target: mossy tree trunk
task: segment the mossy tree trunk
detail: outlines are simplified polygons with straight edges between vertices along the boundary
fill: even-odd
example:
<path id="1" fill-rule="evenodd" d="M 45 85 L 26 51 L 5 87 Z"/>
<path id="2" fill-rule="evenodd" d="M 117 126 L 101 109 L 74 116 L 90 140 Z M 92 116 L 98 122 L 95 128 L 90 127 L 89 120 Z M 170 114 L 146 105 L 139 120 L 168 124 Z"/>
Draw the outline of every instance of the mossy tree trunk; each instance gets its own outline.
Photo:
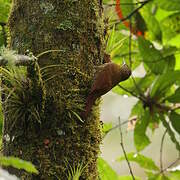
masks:
<path id="1" fill-rule="evenodd" d="M 24 54 L 28 50 L 36 56 L 45 51 L 38 59 L 40 70 L 32 68 L 39 68 L 35 66 L 27 68 L 27 72 L 25 79 L 17 79 L 20 84 L 19 88 L 13 87 L 18 92 L 16 97 L 20 103 L 13 106 L 12 114 L 8 116 L 8 107 L 11 107 L 13 101 L 9 101 L 10 106 L 6 107 L 4 103 L 4 112 L 5 114 L 3 136 L 3 153 L 7 156 L 15 156 L 25 160 L 31 161 L 36 166 L 39 171 L 39 175 L 30 175 L 22 171 L 12 169 L 8 169 L 23 179 L 67 179 L 67 164 L 75 167 L 80 163 L 86 166 L 80 179 L 88 179 L 93 180 L 97 178 L 97 159 L 101 138 L 98 101 L 87 118 L 82 123 L 78 117 L 85 105 L 85 100 L 89 91 L 93 77 L 94 66 L 102 64 L 104 55 L 103 34 L 102 6 L 101 1 L 95 0 L 47 0 L 13 0 L 12 8 L 9 19 L 9 28 L 10 36 L 9 47 L 15 50 L 19 53 Z M 34 76 L 33 72 L 37 72 L 37 76 L 42 77 L 42 81 Z M 18 105 L 19 111 L 15 111 Z M 6 138 L 10 135 L 10 141 Z"/>

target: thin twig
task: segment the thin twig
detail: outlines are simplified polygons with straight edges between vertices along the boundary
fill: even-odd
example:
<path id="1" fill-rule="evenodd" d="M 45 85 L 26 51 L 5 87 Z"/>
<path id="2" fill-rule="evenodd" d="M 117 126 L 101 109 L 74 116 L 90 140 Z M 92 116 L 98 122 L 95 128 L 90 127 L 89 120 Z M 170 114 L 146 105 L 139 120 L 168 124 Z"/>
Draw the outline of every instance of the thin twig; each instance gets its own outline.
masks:
<path id="1" fill-rule="evenodd" d="M 148 0 L 143 2 L 142 2 L 140 6 L 135 9 L 129 14 L 124 18 L 121 19 L 117 21 L 116 19 L 115 24 L 114 22 L 113 26 L 118 24 L 122 22 L 127 20 L 128 19 L 129 19 L 142 8 L 144 7 L 142 6 L 144 6 L 151 1 L 153 0 Z"/>
<path id="2" fill-rule="evenodd" d="M 160 114 L 161 120 L 161 121 L 163 125 L 167 130 L 167 132 L 171 140 L 175 145 L 178 152 L 180 152 L 180 146 L 179 142 L 176 137 L 172 129 L 169 121 L 167 122 L 165 118 L 162 114 Z"/>
<path id="3" fill-rule="evenodd" d="M 130 27 L 129 41 L 129 57 L 130 69 L 132 66 L 132 60 L 131 55 L 132 41 L 132 22 L 130 17 L 130 25 L 129 29 Z"/>
<path id="4" fill-rule="evenodd" d="M 103 137 L 103 140 L 107 135 L 108 134 L 112 131 L 118 128 L 119 128 L 119 126 L 122 126 L 130 122 L 135 121 L 137 120 L 134 118 L 130 118 L 132 119 L 127 119 L 129 120 L 124 121 L 119 125 L 119 124 L 113 127 L 107 131 Z"/>
<path id="5" fill-rule="evenodd" d="M 119 84 L 118 83 L 118 87 L 122 89 L 127 92 L 133 96 L 137 98 L 143 102 L 145 101 L 144 97 L 140 96 L 136 94 L 132 91 L 131 91 L 124 87 Z"/>
<path id="6" fill-rule="evenodd" d="M 115 126 L 108 130 L 103 137 L 103 140 L 107 135 L 108 134 L 112 131 L 120 127 L 119 126 L 119 124 Z M 125 121 L 120 124 L 120 126 L 121 126 L 126 124 L 130 121 L 128 120 Z"/>
<path id="7" fill-rule="evenodd" d="M 161 58 L 154 60 L 148 61 L 150 60 L 146 61 L 136 59 L 138 60 L 135 61 L 146 63 L 157 63 L 163 61 L 168 61 L 164 59 L 167 57 L 161 57 Z M 180 52 L 178 49 L 175 54 L 174 52 L 174 55 L 176 55 L 180 54 Z M 138 53 L 136 52 L 132 52 L 132 54 L 134 53 Z M 127 55 L 129 54 L 124 54 Z"/>
<path id="8" fill-rule="evenodd" d="M 167 167 L 161 170 L 157 175 L 162 173 L 166 171 L 173 166 L 178 162 L 180 161 L 180 157 L 179 157 Z"/>
<path id="9" fill-rule="evenodd" d="M 120 123 L 121 124 L 120 116 L 119 118 L 119 125 L 120 139 L 120 144 L 122 148 L 124 155 L 128 165 L 129 169 L 131 175 L 133 180 L 135 180 L 135 177 L 134 177 L 130 163 L 127 157 L 127 156 L 124 146 L 123 142 L 123 138 L 122 131 Z"/>
<path id="10" fill-rule="evenodd" d="M 132 58 L 131 54 L 132 56 L 131 50 L 132 52 L 132 22 L 130 17 L 130 27 L 128 28 L 130 28 L 129 43 L 129 59 L 130 67 L 132 67 Z M 136 88 L 139 92 L 140 95 L 144 98 L 145 98 L 143 93 L 142 92 L 142 91 L 137 84 L 132 74 L 131 77 Z"/>
<path id="11" fill-rule="evenodd" d="M 147 0 L 145 1 L 133 3 L 120 3 L 120 5 L 138 5 L 143 3 L 147 1 L 149 0 Z M 115 6 L 117 4 L 115 3 L 110 3 L 112 4 L 108 3 L 108 4 L 105 3 L 102 5 L 107 6 Z"/>
<path id="12" fill-rule="evenodd" d="M 162 171 L 163 169 L 163 148 L 165 136 L 167 132 L 167 129 L 166 129 L 163 135 L 161 140 L 160 153 L 160 170 Z M 162 173 L 163 173 L 164 172 L 162 172 Z"/>
<path id="13" fill-rule="evenodd" d="M 146 63 L 157 63 L 163 61 L 164 61 L 166 60 L 162 57 L 156 60 L 147 61 L 145 62 L 146 61 L 136 59 L 136 61 Z M 122 56 L 127 56 L 130 54 L 126 53 L 124 54 L 120 55 Z M 178 52 L 173 55 L 175 55 L 180 54 L 180 52 Z M 137 52 L 132 52 L 132 54 L 137 54 Z M 118 55 L 118 57 L 119 57 L 119 56 Z"/>
<path id="14" fill-rule="evenodd" d="M 146 98 L 143 93 L 143 92 L 140 88 L 136 82 L 134 77 L 133 76 L 132 74 L 131 77 L 133 81 L 134 86 L 135 86 L 139 93 L 142 98 L 143 96 L 143 99 L 147 99 Z"/>
<path id="15" fill-rule="evenodd" d="M 139 96 L 134 93 L 134 92 L 129 90 L 122 86 L 123 85 L 118 84 L 118 87 L 122 89 L 127 92 L 133 96 L 137 98 L 139 98 Z"/>
<path id="16" fill-rule="evenodd" d="M 142 4 L 134 10 L 128 15 L 124 18 L 120 20 L 122 21 L 121 22 L 131 18 L 134 14 L 138 12 L 141 8 L 151 1 L 153 0 L 148 0 L 143 2 L 142 3 Z"/>
<path id="17" fill-rule="evenodd" d="M 129 52 L 121 54 L 120 54 L 114 57 L 119 57 L 117 58 L 122 57 L 129 56 Z M 134 54 L 138 54 L 138 52 L 137 51 L 133 51 L 132 50 L 131 55 Z"/>

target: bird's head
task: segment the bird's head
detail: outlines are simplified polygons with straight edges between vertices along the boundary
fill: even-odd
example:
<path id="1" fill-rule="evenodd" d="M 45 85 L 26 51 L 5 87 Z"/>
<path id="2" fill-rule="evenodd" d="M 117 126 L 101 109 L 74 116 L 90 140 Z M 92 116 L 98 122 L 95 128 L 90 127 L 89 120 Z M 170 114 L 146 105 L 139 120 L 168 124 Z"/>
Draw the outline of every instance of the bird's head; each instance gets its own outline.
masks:
<path id="1" fill-rule="evenodd" d="M 121 79 L 122 77 L 121 81 L 123 81 L 129 78 L 131 74 L 131 70 L 127 64 L 125 62 L 121 67 L 120 71 L 121 73 Z"/>

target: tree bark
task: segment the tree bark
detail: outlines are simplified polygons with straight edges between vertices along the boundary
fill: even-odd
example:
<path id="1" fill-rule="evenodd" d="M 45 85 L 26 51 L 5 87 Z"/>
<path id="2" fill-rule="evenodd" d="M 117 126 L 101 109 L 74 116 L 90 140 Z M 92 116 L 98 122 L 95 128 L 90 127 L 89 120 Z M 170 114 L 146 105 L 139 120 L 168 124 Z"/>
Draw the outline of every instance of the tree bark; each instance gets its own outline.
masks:
<path id="1" fill-rule="evenodd" d="M 92 180 L 96 179 L 98 175 L 96 166 L 101 138 L 99 115 L 99 101 L 97 101 L 87 119 L 83 119 L 83 123 L 79 117 L 83 110 L 85 103 L 93 78 L 93 73 L 94 67 L 103 63 L 104 51 L 104 30 L 102 14 L 102 6 L 101 1 L 95 0 L 66 0 L 62 1 L 52 0 L 13 0 L 12 8 L 9 19 L 9 28 L 10 36 L 9 47 L 24 55 L 28 49 L 31 52 L 36 56 L 44 51 L 38 59 L 38 64 L 33 64 L 27 71 L 25 78 L 18 79 L 21 85 L 17 87 L 9 86 L 16 93 L 18 101 L 21 105 L 12 105 L 12 94 L 4 104 L 4 112 L 5 116 L 4 120 L 3 139 L 3 154 L 7 156 L 15 156 L 30 161 L 36 166 L 39 171 L 39 175 L 31 175 L 25 172 L 9 168 L 9 171 L 24 179 L 67 179 L 68 169 L 69 166 L 77 168 L 78 164 L 82 164 L 85 167 L 80 179 L 88 179 Z M 8 107 L 13 107 L 10 114 Z M 6 139 L 9 135 L 10 140 Z"/>

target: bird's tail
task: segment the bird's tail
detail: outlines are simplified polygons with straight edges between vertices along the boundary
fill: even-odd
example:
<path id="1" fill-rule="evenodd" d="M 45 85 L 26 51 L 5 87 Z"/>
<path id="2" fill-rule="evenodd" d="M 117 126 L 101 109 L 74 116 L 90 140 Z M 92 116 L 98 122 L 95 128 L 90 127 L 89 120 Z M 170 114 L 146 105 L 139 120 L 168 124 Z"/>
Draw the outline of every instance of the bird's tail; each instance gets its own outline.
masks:
<path id="1" fill-rule="evenodd" d="M 86 105 L 84 111 L 82 112 L 82 116 L 83 118 L 87 118 L 87 117 L 91 110 L 93 105 L 97 98 L 92 94 L 88 95 L 88 96 L 86 100 Z"/>

